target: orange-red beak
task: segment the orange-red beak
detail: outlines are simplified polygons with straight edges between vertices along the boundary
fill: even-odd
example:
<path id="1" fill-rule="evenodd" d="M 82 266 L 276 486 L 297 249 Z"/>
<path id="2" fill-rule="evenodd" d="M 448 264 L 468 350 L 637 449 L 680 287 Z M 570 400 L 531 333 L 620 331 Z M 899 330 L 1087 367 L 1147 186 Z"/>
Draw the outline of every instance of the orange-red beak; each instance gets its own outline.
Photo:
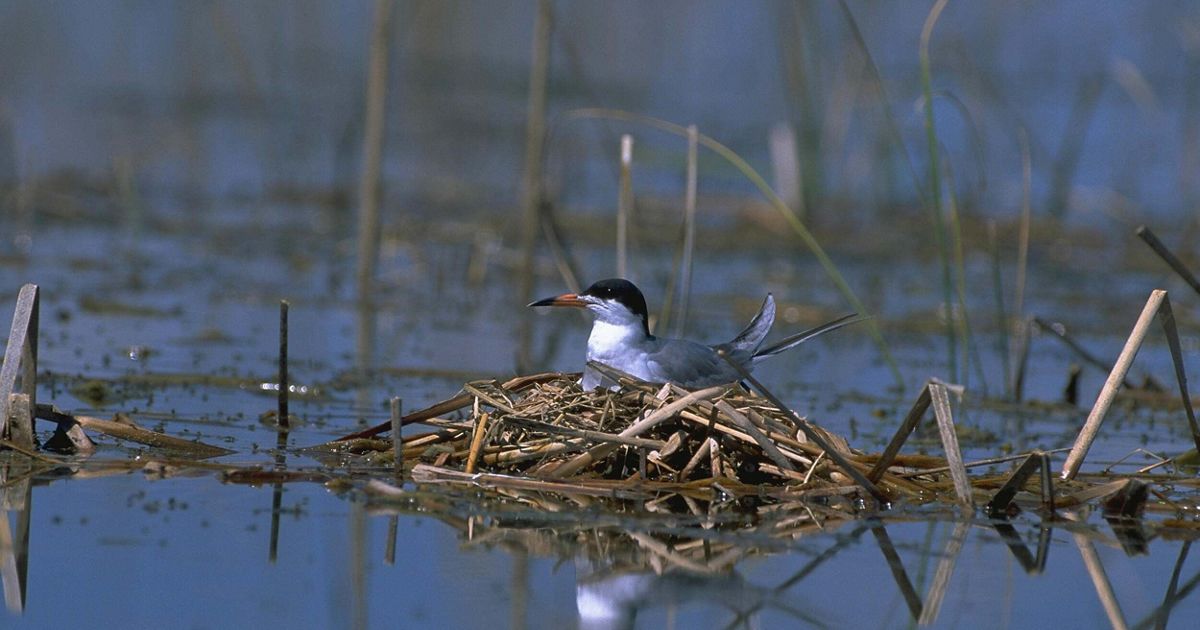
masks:
<path id="1" fill-rule="evenodd" d="M 588 303 L 580 298 L 576 293 L 567 293 L 561 295 L 543 299 L 530 303 L 527 307 L 550 306 L 567 307 L 586 308 Z"/>

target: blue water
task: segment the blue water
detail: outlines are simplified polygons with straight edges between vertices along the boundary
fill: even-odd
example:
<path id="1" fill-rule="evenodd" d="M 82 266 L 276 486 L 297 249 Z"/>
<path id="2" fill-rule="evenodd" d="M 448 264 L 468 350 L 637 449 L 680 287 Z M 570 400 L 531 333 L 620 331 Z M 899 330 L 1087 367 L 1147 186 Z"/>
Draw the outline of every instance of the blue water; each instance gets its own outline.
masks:
<path id="1" fill-rule="evenodd" d="M 371 4 L 65 2 L 0 4 L 0 310 L 26 281 L 41 285 L 40 401 L 104 418 L 123 411 L 143 425 L 233 449 L 219 464 L 274 467 L 275 432 L 258 415 L 273 409 L 279 299 L 291 301 L 291 382 L 318 392 L 291 400 L 300 424 L 289 436 L 285 465 L 319 471 L 321 464 L 297 451 L 387 418 L 387 399 L 399 394 L 410 411 L 449 397 L 467 380 L 514 375 L 522 317 L 516 223 L 533 4 L 401 3 L 396 7 L 384 171 L 384 235 L 373 315 L 364 326 L 354 294 L 354 197 L 359 169 L 363 78 Z M 524 544 L 537 537 L 493 532 L 481 517 L 466 530 L 453 514 L 398 514 L 394 565 L 385 562 L 389 507 L 308 481 L 283 485 L 275 561 L 270 561 L 273 488 L 225 484 L 211 471 L 162 479 L 127 466 L 161 454 L 100 437 L 101 450 L 77 469 L 38 474 L 26 502 L 16 475 L 4 510 L 13 533 L 23 513 L 30 521 L 27 580 L 3 573 L 9 604 L 4 627 L 616 627 L 908 627 L 917 623 L 878 532 L 859 521 L 772 544 L 732 536 L 746 556 L 715 576 L 651 570 L 648 552 L 634 562 Z M 935 247 L 921 226 L 928 222 L 838 6 L 753 3 L 557 3 L 548 106 L 552 117 L 575 107 L 613 107 L 698 125 L 770 177 L 766 130 L 785 119 L 821 138 L 814 221 L 821 239 L 888 337 L 906 389 L 902 393 L 861 325 L 820 339 L 765 364 L 757 375 L 796 409 L 869 451 L 884 444 L 926 378 L 948 375 Z M 950 3 L 932 44 L 934 86 L 959 98 L 979 128 L 980 146 L 950 99 L 936 100 L 937 125 L 967 211 L 1010 222 L 1020 206 L 1020 125 L 1031 140 L 1035 226 L 1025 312 L 1063 322 L 1096 356 L 1112 361 L 1152 288 L 1170 289 L 1190 374 L 1199 374 L 1196 300 L 1129 233 L 1145 220 L 1190 261 L 1188 223 L 1195 194 L 1195 7 L 1187 3 L 1132 5 L 1057 2 L 1038 6 Z M 989 523 L 901 509 L 882 523 L 914 591 L 924 600 L 941 560 L 957 557 L 934 626 L 1093 627 L 1109 623 L 1082 558 L 1094 546 L 1128 624 L 1138 624 L 1161 605 L 1183 546 L 1178 531 L 1153 538 L 1143 555 L 1128 555 L 1099 515 L 1078 514 L 1085 526 L 1055 525 L 1043 575 L 1028 573 Z M 742 176 L 710 154 L 700 160 L 701 226 L 689 336 L 720 343 L 738 332 L 768 290 L 781 302 L 778 336 L 847 312 L 843 297 Z M 613 274 L 606 217 L 616 199 L 614 160 L 619 132 L 636 132 L 635 188 L 640 204 L 630 269 L 656 312 L 667 286 L 683 169 L 682 140 L 616 123 L 576 122 L 560 126 L 549 149 L 547 179 L 584 282 Z M 992 406 L 1004 388 L 989 257 L 977 233 L 967 241 L 967 300 L 983 366 L 955 377 L 969 382 L 958 422 L 996 440 L 962 440 L 967 459 L 995 455 L 997 441 L 1019 450 L 1070 445 L 1106 375 L 1085 366 L 1077 405 L 1059 403 L 1074 356 L 1049 335 L 1035 335 L 1025 392 L 1038 406 Z M 881 75 L 904 148 L 922 178 L 925 160 L 916 50 L 926 6 L 850 2 Z M 1098 469 L 1138 449 L 1174 456 L 1192 445 L 1179 409 L 1121 404 L 1115 407 L 1085 469 Z M 1070 181 L 1066 227 L 1044 222 L 1055 169 L 1080 86 L 1095 76 L 1103 81 Z M 568 312 L 532 315 L 533 369 L 579 370 L 588 323 Z M 1156 331 L 1138 356 L 1133 379 L 1149 374 L 1172 388 L 1170 356 Z M 803 47 L 811 103 L 801 107 L 786 80 L 781 42 Z M 1200 568 L 1190 555 L 1181 564 L 1175 626 L 1198 614 L 1190 586 Z M 546 252 L 540 252 L 536 295 L 565 291 Z M 1001 229 L 1005 296 L 1011 310 L 1015 242 Z M 110 399 L 96 404 L 74 388 L 92 378 L 110 384 Z M 1029 551 L 1036 551 L 1038 520 L 1027 514 L 1014 524 Z M 792 585 L 787 581 L 830 548 L 829 557 Z M 907 450 L 939 451 L 928 439 Z"/>

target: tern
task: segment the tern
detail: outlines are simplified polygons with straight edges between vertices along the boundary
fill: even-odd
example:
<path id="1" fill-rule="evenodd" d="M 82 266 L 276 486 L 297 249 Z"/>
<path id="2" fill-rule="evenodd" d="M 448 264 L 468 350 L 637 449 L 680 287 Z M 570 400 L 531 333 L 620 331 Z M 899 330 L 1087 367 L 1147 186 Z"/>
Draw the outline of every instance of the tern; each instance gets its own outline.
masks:
<path id="1" fill-rule="evenodd" d="M 748 372 L 762 360 L 790 349 L 809 339 L 863 319 L 853 313 L 787 338 L 766 348 L 761 347 L 775 320 L 775 300 L 769 292 L 758 313 L 740 333 L 727 343 L 712 346 L 688 340 L 659 337 L 650 334 L 646 301 L 641 291 L 631 281 L 615 278 L 597 281 L 581 293 L 568 293 L 532 302 L 529 307 L 551 306 L 585 308 L 595 316 L 587 347 L 587 361 L 604 364 L 647 382 L 676 384 L 686 388 L 694 389 L 735 382 L 741 379 L 741 372 L 717 353 L 723 350 L 728 358 Z M 587 391 L 612 382 L 589 365 L 583 373 L 582 387 Z"/>

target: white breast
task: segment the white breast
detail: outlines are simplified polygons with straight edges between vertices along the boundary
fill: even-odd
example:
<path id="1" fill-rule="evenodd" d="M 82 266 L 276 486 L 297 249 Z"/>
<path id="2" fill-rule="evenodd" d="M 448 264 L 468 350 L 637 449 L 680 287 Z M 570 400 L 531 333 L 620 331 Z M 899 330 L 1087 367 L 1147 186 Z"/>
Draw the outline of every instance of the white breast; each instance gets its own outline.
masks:
<path id="1" fill-rule="evenodd" d="M 640 325 L 636 326 L 617 324 L 597 320 L 594 324 L 588 340 L 588 348 L 587 357 L 589 361 L 598 361 L 641 379 L 648 380 L 652 378 L 647 365 L 647 345 L 649 341 Z"/>

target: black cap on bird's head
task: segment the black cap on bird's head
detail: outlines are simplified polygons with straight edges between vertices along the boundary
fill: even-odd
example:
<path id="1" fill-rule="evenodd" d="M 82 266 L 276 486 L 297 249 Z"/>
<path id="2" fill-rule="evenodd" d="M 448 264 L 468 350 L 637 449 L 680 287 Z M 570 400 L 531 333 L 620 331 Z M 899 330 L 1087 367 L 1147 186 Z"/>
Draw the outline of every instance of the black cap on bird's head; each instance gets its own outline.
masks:
<path id="1" fill-rule="evenodd" d="M 580 294 L 569 293 L 533 302 L 527 306 L 566 306 L 586 308 L 612 302 L 619 303 L 641 320 L 645 331 L 649 336 L 648 317 L 648 309 L 642 292 L 630 281 L 618 277 L 595 282 Z"/>
<path id="2" fill-rule="evenodd" d="M 596 281 L 581 294 L 601 299 L 611 300 L 621 303 L 632 312 L 644 319 L 648 318 L 648 310 L 644 296 L 640 290 L 630 281 L 618 278 Z"/>

